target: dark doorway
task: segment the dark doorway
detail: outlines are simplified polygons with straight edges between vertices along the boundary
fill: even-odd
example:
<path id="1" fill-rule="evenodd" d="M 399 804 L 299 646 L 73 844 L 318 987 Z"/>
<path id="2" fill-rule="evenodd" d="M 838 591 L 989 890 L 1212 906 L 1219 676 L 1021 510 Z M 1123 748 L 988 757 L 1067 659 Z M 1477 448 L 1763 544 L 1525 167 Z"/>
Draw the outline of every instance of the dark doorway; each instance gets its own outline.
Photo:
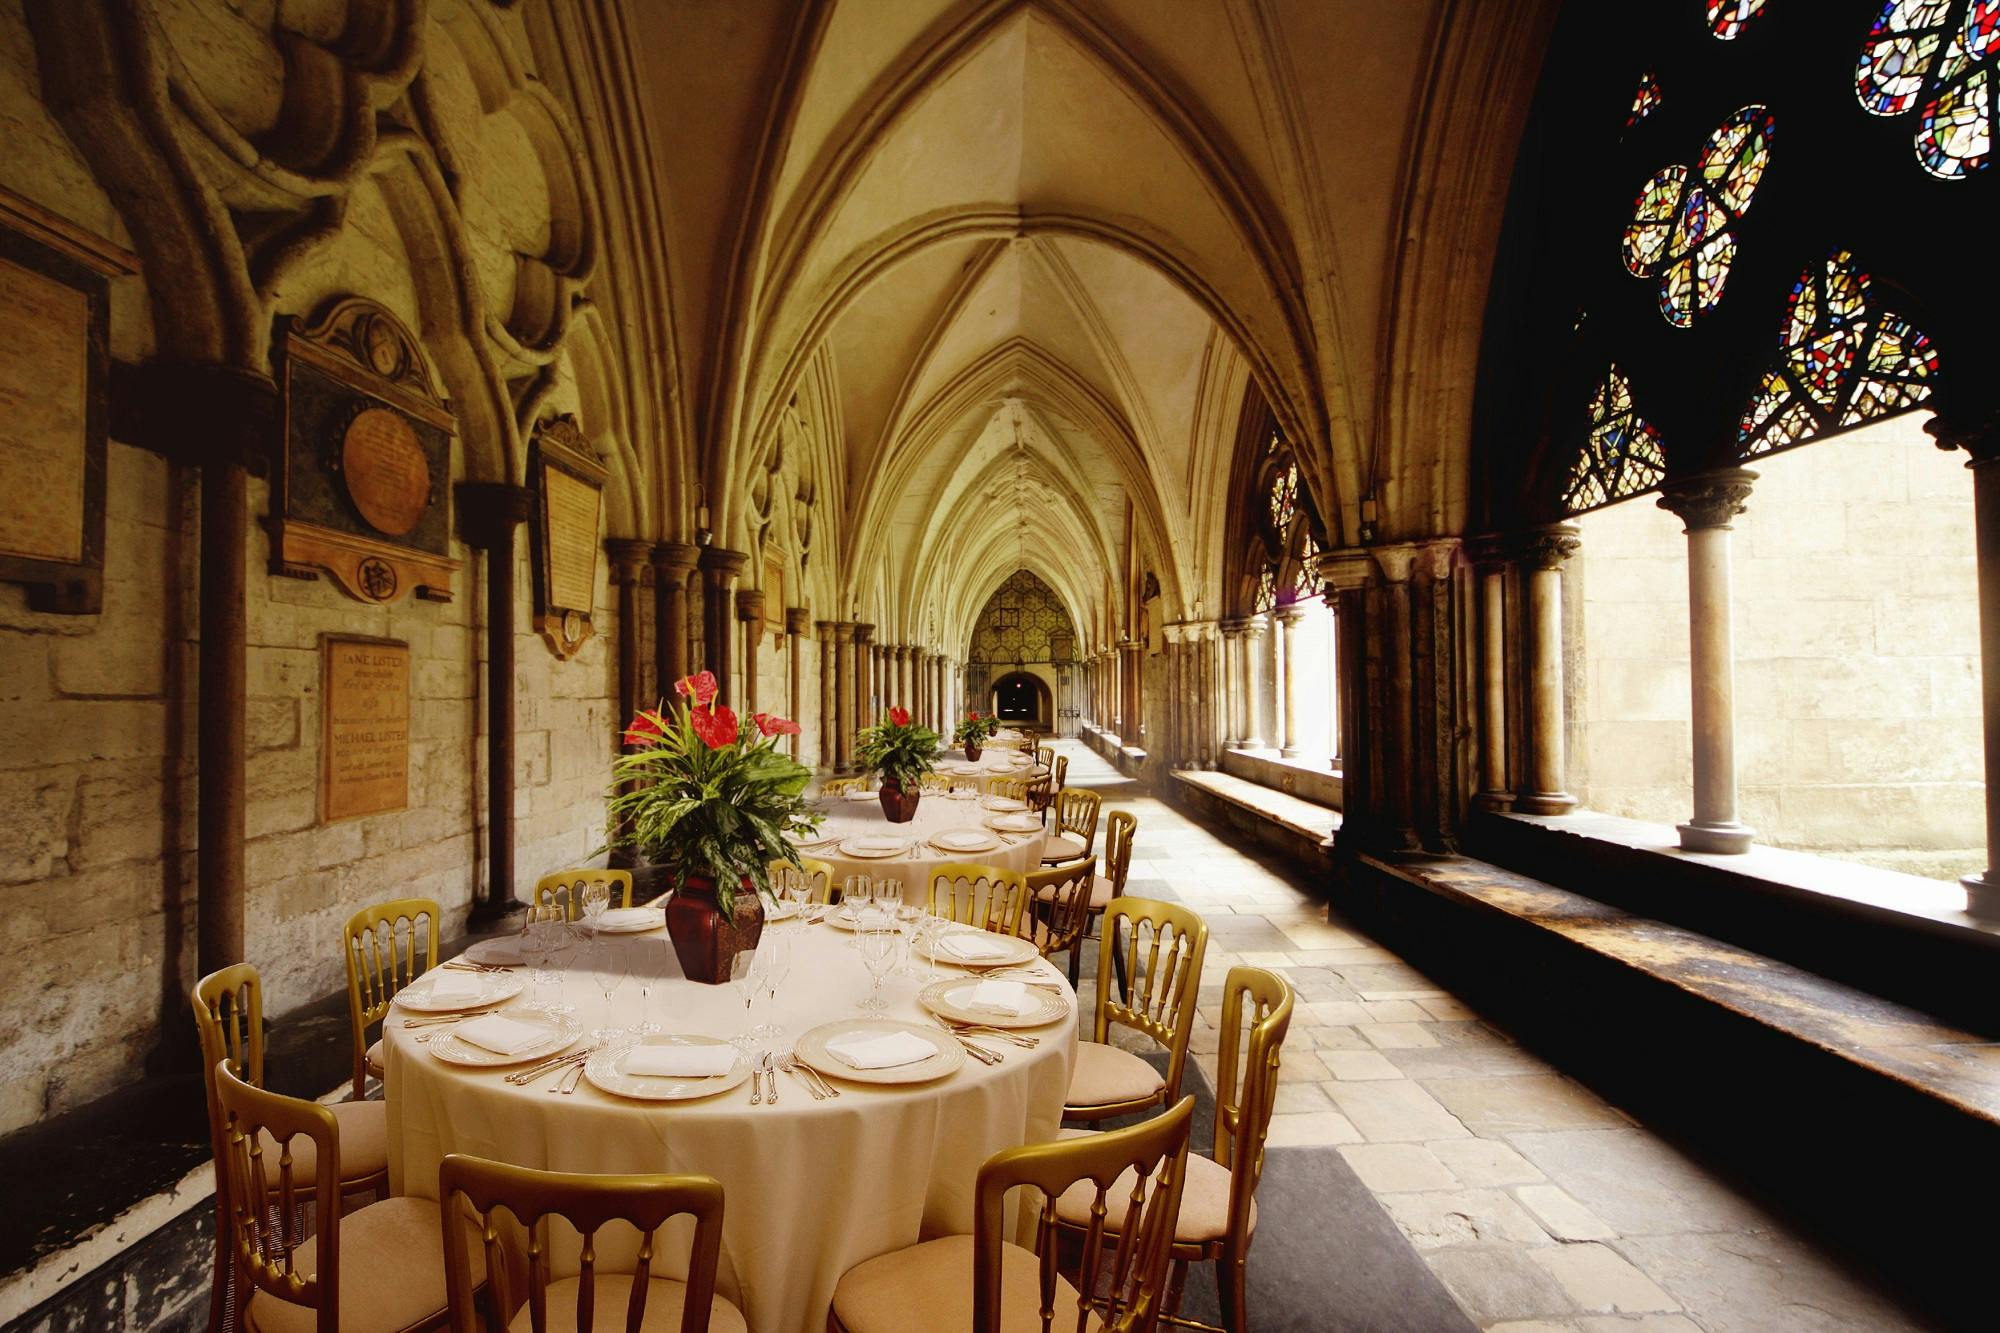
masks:
<path id="1" fill-rule="evenodd" d="M 1053 712 L 1050 692 L 1046 684 L 1035 675 L 1024 672 L 1013 672 L 999 678 L 992 686 L 994 705 L 998 717 L 1003 721 L 1044 730 L 1051 729 Z"/>

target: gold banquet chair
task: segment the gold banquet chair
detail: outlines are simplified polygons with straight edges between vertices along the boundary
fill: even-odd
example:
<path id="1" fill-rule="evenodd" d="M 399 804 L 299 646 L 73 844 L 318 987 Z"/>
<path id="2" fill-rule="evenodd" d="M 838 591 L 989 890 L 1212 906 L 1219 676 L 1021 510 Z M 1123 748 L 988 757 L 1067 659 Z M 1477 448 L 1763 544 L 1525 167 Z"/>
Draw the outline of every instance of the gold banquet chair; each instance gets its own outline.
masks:
<path id="1" fill-rule="evenodd" d="M 364 908 L 349 919 L 342 934 L 354 1059 L 353 1095 L 356 1100 L 366 1097 L 367 1077 L 384 1078 L 380 1038 L 370 1044 L 367 1031 L 385 1018 L 394 995 L 437 964 L 441 919 L 439 904 L 426 899 L 401 899 Z M 419 939 L 423 945 L 419 965 Z"/>
<path id="2" fill-rule="evenodd" d="M 978 863 L 946 863 L 936 868 L 930 879 L 927 910 L 933 915 L 1003 935 L 1021 935 L 1027 891 L 1021 873 Z"/>
<path id="3" fill-rule="evenodd" d="M 1133 1127 L 1003 1150 L 986 1160 L 978 1174 L 973 1233 L 930 1240 L 865 1261 L 844 1273 L 836 1287 L 827 1322 L 828 1333 L 1025 1333 L 1029 1330 L 1103 1330 L 1107 1333 L 1151 1333 L 1163 1308 L 1169 1252 L 1186 1173 L 1194 1098 L 1188 1097 L 1165 1113 Z M 1087 1195 L 1095 1224 L 1085 1228 L 1075 1285 L 1058 1273 L 1053 1202 L 1076 1191 Z M 1011 1242 L 1005 1201 L 1015 1187 L 1032 1191 L 1027 1201 L 1041 1203 L 1033 1250 Z M 1113 1247 L 1106 1261 L 1106 1221 L 1137 1241 Z"/>
<path id="4" fill-rule="evenodd" d="M 1083 789 L 1057 791 L 1054 801 L 1057 828 L 1044 844 L 1043 864 L 1055 864 L 1093 855 L 1102 798 L 1099 793 Z"/>
<path id="5" fill-rule="evenodd" d="M 833 865 L 822 859 L 798 856 L 796 866 L 790 861 L 778 860 L 768 863 L 767 872 L 775 886 L 777 875 L 782 871 L 790 870 L 802 873 L 806 876 L 808 884 L 807 902 L 815 904 L 824 904 L 829 902 L 834 875 Z"/>
<path id="6" fill-rule="evenodd" d="M 1128 878 L 1137 823 L 1136 816 L 1120 809 L 1111 813 L 1107 818 L 1104 872 L 1094 884 L 1087 912 L 1088 918 L 1099 918 L 1112 901 L 1123 895 Z M 1121 997 L 1129 997 L 1129 981 L 1124 953 L 1118 949 L 1116 936 L 1107 934 Z M 1074 988 L 1078 980 L 1080 949 L 1071 953 L 1070 982 Z"/>
<path id="7" fill-rule="evenodd" d="M 199 979 L 190 998 L 199 1036 L 212 1147 L 216 1168 L 216 1251 L 212 1287 L 210 1328 L 220 1330 L 225 1310 L 230 1304 L 232 1266 L 228 1248 L 230 1199 L 223 1165 L 227 1148 L 226 1121 L 218 1098 L 216 1070 L 220 1064 L 253 1086 L 261 1087 L 264 1080 L 264 1030 L 259 973 L 251 964 L 236 964 Z M 387 1182 L 387 1106 L 381 1101 L 341 1101 L 327 1110 L 343 1129 L 341 1154 L 333 1168 L 336 1205 L 327 1211 L 337 1212 L 339 1197 L 364 1191 L 382 1192 Z M 316 1181 L 317 1163 L 310 1141 L 295 1152 L 299 1174 Z"/>
<path id="8" fill-rule="evenodd" d="M 1078 948 L 1088 923 L 1088 911 L 1091 892 L 1096 879 L 1096 861 L 1087 859 L 1029 872 L 1025 878 L 1029 909 L 1033 914 L 1032 938 L 1044 958 Z"/>
<path id="9" fill-rule="evenodd" d="M 628 908 L 632 907 L 633 879 L 630 870 L 603 868 L 581 868 L 554 872 L 537 880 L 530 909 L 530 921 L 555 920 L 574 922 L 583 917 L 582 893 L 589 885 L 602 884 L 611 890 L 611 908 Z"/>
<path id="10" fill-rule="evenodd" d="M 824 780 L 820 783 L 818 789 L 820 797 L 844 796 L 847 792 L 869 790 L 869 780 L 865 775 Z"/>
<path id="11" fill-rule="evenodd" d="M 452 1216 L 461 1200 L 477 1220 L 471 1227 L 441 1227 L 451 1324 L 454 1333 L 485 1333 L 474 1299 L 482 1272 L 492 1272 L 491 1299 L 503 1327 L 516 1333 L 573 1333 L 577 1330 L 632 1333 L 747 1333 L 747 1322 L 735 1305 L 714 1293 L 724 1208 L 723 1186 L 703 1175 L 584 1175 L 530 1169 L 453 1153 L 440 1166 L 440 1195 Z M 692 1215 L 695 1224 L 686 1282 L 651 1275 L 658 1231 L 680 1215 Z M 597 1233 L 613 1222 L 628 1224 L 641 1235 L 636 1269 L 629 1273 L 599 1273 L 593 1258 Z M 551 1218 L 561 1217 L 582 1239 L 582 1267 L 577 1276 L 550 1280 L 548 1261 Z M 527 1232 L 526 1290 L 515 1291 L 497 1215 L 504 1211 Z"/>
<path id="12" fill-rule="evenodd" d="M 411 1196 L 384 1199 L 342 1216 L 337 1208 L 319 1209 L 311 1235 L 304 1230 L 299 1199 L 327 1197 L 340 1188 L 334 1165 L 341 1151 L 340 1124 L 329 1107 L 263 1090 L 240 1079 L 224 1061 L 213 1073 L 226 1134 L 217 1176 L 227 1175 L 226 1226 L 221 1234 L 248 1293 L 242 1320 L 249 1333 L 394 1333 L 435 1323 L 445 1312 L 446 1288 L 439 1205 Z M 471 1280 L 480 1285 L 485 1277 L 483 1257 Z"/>
<path id="13" fill-rule="evenodd" d="M 1182 905 L 1122 896 L 1113 901 L 1104 914 L 1105 943 L 1100 947 L 1093 1038 L 1080 1042 L 1063 1113 L 1065 1119 L 1089 1122 L 1134 1113 L 1158 1104 L 1170 1104 L 1178 1096 L 1194 1019 L 1208 931 L 1200 916 Z M 1109 1044 L 1109 1029 L 1113 1023 L 1144 1033 L 1167 1048 L 1170 1060 L 1165 1078 L 1138 1055 Z M 1124 952 L 1134 992 L 1127 1000 L 1113 1000 L 1110 993 L 1114 952 Z M 1130 939 L 1121 938 L 1121 930 L 1130 930 Z"/>
<path id="14" fill-rule="evenodd" d="M 1229 1333 L 1248 1333 L 1245 1281 L 1247 1255 L 1256 1225 L 1255 1194 L 1264 1164 L 1266 1142 L 1277 1091 L 1280 1055 L 1294 1007 L 1293 991 L 1282 977 L 1266 969 L 1238 965 L 1227 975 L 1218 1059 L 1218 1088 L 1213 1159 L 1191 1154 L 1173 1244 L 1174 1269 L 1166 1320 L 1194 1327 L 1209 1327 L 1178 1318 L 1176 1307 L 1188 1263 L 1215 1261 L 1223 1327 Z M 1058 1225 L 1080 1234 L 1091 1224 L 1091 1199 L 1087 1192 L 1074 1188 L 1056 1202 Z M 1241 1038 L 1247 1015 L 1249 1031 L 1246 1051 Z M 1116 1225 L 1106 1227 L 1115 1237 Z"/>

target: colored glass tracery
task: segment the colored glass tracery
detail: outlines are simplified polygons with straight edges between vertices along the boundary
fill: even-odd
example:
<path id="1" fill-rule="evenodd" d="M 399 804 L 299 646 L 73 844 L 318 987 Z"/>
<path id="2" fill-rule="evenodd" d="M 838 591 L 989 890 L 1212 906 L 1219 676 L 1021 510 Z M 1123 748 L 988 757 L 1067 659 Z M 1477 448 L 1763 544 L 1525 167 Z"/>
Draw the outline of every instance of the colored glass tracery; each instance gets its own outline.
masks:
<path id="1" fill-rule="evenodd" d="M 1659 77 L 1649 70 L 1642 75 L 1629 112 L 1626 126 L 1628 130 L 1650 115 L 1660 104 L 1663 99 L 1663 92 Z"/>
<path id="2" fill-rule="evenodd" d="M 1658 430 L 1636 412 L 1629 382 L 1614 363 L 1596 387 L 1589 406 L 1590 430 L 1567 479 L 1564 494 L 1565 509 L 1574 513 L 1630 497 L 1655 487 L 1665 475 L 1665 458 Z"/>
<path id="3" fill-rule="evenodd" d="M 1913 408 L 1928 398 L 1939 371 L 1937 354 L 1928 337 L 1895 312 L 1874 309 L 1869 297 L 1870 280 L 1851 254 L 1841 251 L 1806 269 L 1794 285 L 1781 331 L 1778 363 L 1768 371 L 1739 425 L 1739 441 L 1747 457 L 1799 443 L 1828 431 Z"/>
<path id="4" fill-rule="evenodd" d="M 1637 277 L 1657 277 L 1660 312 L 1675 327 L 1690 328 L 1696 316 L 1720 302 L 1738 246 L 1736 224 L 1749 208 L 1770 163 L 1774 121 L 1765 107 L 1747 106 L 1736 112 L 1711 134 L 1693 168 L 1674 163 L 1655 173 L 1642 188 L 1622 240 L 1622 256 L 1627 270 Z"/>
<path id="5" fill-rule="evenodd" d="M 1916 110 L 1919 114 L 1913 145 L 1923 169 L 1943 179 L 1961 179 L 1986 166 L 1991 161 L 1996 51 L 2000 53 L 2000 0 L 1887 0 L 1863 43 L 1854 78 L 1860 106 L 1875 116 L 1894 117 Z"/>
<path id="6" fill-rule="evenodd" d="M 1734 40 L 1765 7 L 1766 0 L 1706 0 L 1707 21 L 1711 32 L 1716 38 L 1726 41 Z"/>

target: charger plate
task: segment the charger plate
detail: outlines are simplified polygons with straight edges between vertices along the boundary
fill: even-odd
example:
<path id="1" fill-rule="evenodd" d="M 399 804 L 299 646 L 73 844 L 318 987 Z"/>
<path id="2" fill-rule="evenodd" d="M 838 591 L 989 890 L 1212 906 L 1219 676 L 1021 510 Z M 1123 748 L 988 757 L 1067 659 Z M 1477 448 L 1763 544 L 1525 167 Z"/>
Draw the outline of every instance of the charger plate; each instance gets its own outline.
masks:
<path id="1" fill-rule="evenodd" d="M 947 937 L 952 934 L 975 934 L 1007 946 L 1011 952 L 1003 956 L 977 961 L 962 958 L 941 947 L 935 948 L 927 941 L 920 947 L 926 956 L 939 963 L 974 970 L 1011 966 L 1026 962 L 1039 956 L 1039 952 L 1033 943 L 1026 939 L 977 930 L 947 932 Z"/>
<path id="2" fill-rule="evenodd" d="M 716 1095 L 739 1086 L 751 1074 L 749 1060 L 739 1050 L 729 1072 L 723 1075 L 678 1077 L 643 1076 L 626 1073 L 623 1067 L 635 1046 L 623 1045 L 594 1054 L 585 1062 L 584 1076 L 592 1085 L 611 1095 L 641 1101 L 666 1101 L 689 1100 Z M 724 1039 L 697 1034 L 658 1034 L 640 1038 L 636 1045 L 657 1047 L 730 1046 Z"/>
<path id="3" fill-rule="evenodd" d="M 927 1082 L 948 1076 L 963 1067 L 967 1055 L 953 1034 L 929 1025 L 893 1019 L 855 1018 L 826 1023 L 807 1032 L 796 1042 L 796 1058 L 821 1073 L 851 1082 L 884 1085 Z M 912 1033 L 937 1047 L 937 1056 L 906 1065 L 870 1070 L 854 1068 L 826 1049 L 826 1041 L 852 1034 L 885 1034 L 898 1031 Z"/>
<path id="4" fill-rule="evenodd" d="M 1038 1006 L 1027 1014 L 1013 1015 L 975 1007 L 965 1002 L 982 979 L 976 976 L 950 978 L 933 983 L 919 992 L 917 1001 L 933 1013 L 956 1021 L 1006 1029 L 1040 1027 L 1067 1017 L 1071 1008 L 1059 991 L 1052 991 L 1033 983 L 1024 983 L 1024 998 Z"/>
<path id="5" fill-rule="evenodd" d="M 459 1038 L 455 1032 L 439 1032 L 425 1044 L 431 1054 L 444 1063 L 473 1068 L 490 1068 L 522 1064 L 555 1055 L 573 1045 L 583 1032 L 581 1026 L 570 1018 L 528 1013 L 510 1013 L 505 1016 L 525 1025 L 548 1029 L 548 1036 L 542 1041 L 524 1050 L 511 1054 L 498 1053 Z"/>
<path id="6" fill-rule="evenodd" d="M 419 979 L 396 994 L 392 1002 L 398 1007 L 419 1013 L 449 1013 L 488 1006 L 511 998 L 523 990 L 523 982 L 515 976 L 496 974 L 474 974 L 480 985 L 476 993 L 463 996 L 433 998 L 431 994 L 437 973 L 434 969 L 432 974 Z M 466 975 L 460 971 L 445 975 Z"/>

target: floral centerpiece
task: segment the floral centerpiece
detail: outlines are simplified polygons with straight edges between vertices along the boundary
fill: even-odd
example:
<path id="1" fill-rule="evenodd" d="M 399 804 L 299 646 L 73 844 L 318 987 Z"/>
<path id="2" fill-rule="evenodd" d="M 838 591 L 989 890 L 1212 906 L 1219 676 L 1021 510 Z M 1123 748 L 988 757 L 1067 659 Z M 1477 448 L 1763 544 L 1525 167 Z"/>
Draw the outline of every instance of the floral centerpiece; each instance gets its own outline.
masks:
<path id="1" fill-rule="evenodd" d="M 962 745 L 968 762 L 979 760 L 983 743 L 999 730 L 1000 722 L 996 715 L 973 710 L 954 727 L 953 742 Z"/>
<path id="2" fill-rule="evenodd" d="M 893 706 L 880 724 L 859 731 L 856 758 L 863 769 L 880 774 L 880 798 L 886 817 L 892 822 L 904 822 L 913 817 L 919 803 L 921 778 L 932 771 L 940 738 L 934 730 L 912 721 L 907 709 Z"/>
<path id="3" fill-rule="evenodd" d="M 773 861 L 798 861 L 786 834 L 812 831 L 820 819 L 803 797 L 812 772 L 776 748 L 778 737 L 799 733 L 798 723 L 761 712 L 744 721 L 718 699 L 715 675 L 707 671 L 675 682 L 677 701 L 670 709 L 641 710 L 625 732 L 626 752 L 614 759 L 610 814 L 623 831 L 614 845 L 634 847 L 667 871 L 672 888 L 666 924 L 685 975 L 694 980 L 726 982 L 733 954 L 756 945 L 764 922 L 760 896 L 770 892 L 768 868 Z"/>

